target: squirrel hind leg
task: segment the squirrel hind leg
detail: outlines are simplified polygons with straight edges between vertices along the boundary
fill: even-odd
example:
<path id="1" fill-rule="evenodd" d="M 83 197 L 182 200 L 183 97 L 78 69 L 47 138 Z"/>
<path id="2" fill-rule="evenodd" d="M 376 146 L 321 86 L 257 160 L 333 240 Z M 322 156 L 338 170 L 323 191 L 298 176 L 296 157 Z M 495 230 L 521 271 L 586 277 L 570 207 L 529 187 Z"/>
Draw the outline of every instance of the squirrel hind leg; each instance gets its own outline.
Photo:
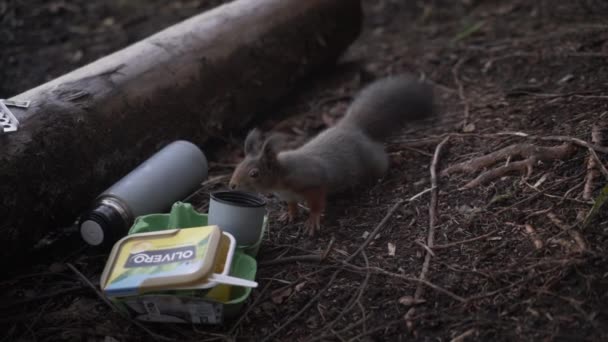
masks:
<path id="1" fill-rule="evenodd" d="M 375 144 L 370 148 L 369 159 L 367 163 L 370 166 L 369 175 L 375 180 L 384 176 L 388 170 L 389 166 L 389 159 L 388 155 L 385 150 L 383 145 L 379 144 Z"/>

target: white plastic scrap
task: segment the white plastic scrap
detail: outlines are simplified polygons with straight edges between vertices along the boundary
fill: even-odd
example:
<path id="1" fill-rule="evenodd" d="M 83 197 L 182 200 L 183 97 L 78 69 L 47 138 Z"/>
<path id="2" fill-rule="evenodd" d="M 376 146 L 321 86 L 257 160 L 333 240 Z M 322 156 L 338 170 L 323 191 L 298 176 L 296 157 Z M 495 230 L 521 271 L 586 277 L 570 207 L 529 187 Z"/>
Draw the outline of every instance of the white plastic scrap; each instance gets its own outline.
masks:
<path id="1" fill-rule="evenodd" d="M 4 100 L 0 100 L 0 127 L 3 133 L 13 132 L 17 131 L 19 126 L 19 122 L 13 114 L 6 105 Z"/>

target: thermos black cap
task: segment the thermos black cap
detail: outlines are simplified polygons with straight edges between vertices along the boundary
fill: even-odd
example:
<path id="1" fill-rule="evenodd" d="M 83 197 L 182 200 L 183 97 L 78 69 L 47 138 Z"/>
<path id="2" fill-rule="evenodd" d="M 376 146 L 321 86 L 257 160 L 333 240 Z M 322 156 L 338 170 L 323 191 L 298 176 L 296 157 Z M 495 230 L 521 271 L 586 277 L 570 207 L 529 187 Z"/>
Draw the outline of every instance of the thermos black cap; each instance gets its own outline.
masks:
<path id="1" fill-rule="evenodd" d="M 112 244 L 117 241 L 120 237 L 124 236 L 127 228 L 127 225 L 124 218 L 116 208 L 110 205 L 102 203 L 90 211 L 81 219 L 80 228 L 80 233 L 82 237 L 89 245 L 98 246 Z"/>

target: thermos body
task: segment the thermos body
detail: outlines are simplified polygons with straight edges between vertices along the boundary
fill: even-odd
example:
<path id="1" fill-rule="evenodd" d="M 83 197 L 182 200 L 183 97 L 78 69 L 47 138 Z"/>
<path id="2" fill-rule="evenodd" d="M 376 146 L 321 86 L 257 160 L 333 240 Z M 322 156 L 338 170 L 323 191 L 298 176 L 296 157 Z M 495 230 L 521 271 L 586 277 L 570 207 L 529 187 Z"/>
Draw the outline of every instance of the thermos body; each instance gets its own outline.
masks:
<path id="1" fill-rule="evenodd" d="M 92 245 L 97 245 L 114 242 L 126 234 L 128 229 L 136 217 L 147 214 L 164 212 L 175 202 L 183 199 L 195 190 L 208 176 L 208 162 L 203 152 L 195 145 L 187 141 L 179 140 L 166 146 L 99 195 L 90 211 L 82 217 L 80 227 L 81 235 L 86 242 Z"/>

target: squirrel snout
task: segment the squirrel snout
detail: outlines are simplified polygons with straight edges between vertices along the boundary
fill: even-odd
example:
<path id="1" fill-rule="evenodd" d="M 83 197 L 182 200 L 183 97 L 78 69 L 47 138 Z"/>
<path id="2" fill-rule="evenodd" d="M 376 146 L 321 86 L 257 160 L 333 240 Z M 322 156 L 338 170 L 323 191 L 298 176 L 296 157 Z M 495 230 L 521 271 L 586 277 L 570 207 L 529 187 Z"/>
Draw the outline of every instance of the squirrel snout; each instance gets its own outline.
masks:
<path id="1" fill-rule="evenodd" d="M 229 182 L 228 186 L 231 190 L 235 190 L 237 188 L 237 184 L 232 178 Z"/>

